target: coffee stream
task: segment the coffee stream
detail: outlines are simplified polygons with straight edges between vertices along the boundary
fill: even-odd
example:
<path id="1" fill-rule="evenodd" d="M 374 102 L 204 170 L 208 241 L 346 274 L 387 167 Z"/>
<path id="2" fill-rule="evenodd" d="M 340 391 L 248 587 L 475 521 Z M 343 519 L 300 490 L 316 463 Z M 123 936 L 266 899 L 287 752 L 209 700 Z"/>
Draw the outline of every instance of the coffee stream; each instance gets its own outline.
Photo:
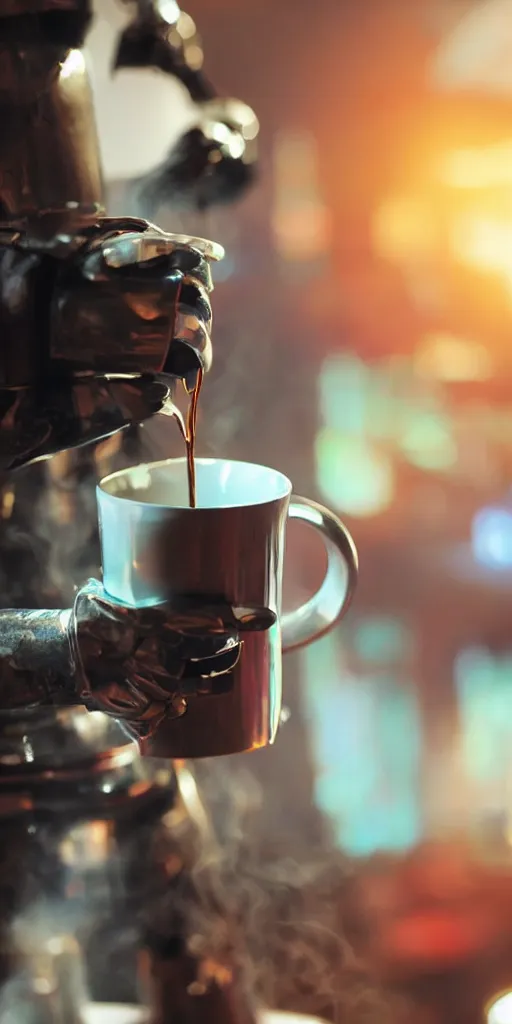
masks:
<path id="1" fill-rule="evenodd" d="M 190 399 L 187 417 L 187 427 L 185 440 L 187 456 L 187 469 L 190 507 L 196 507 L 196 484 L 195 461 L 195 448 L 198 402 L 203 380 L 203 370 L 199 369 L 194 387 L 190 392 L 184 382 L 186 392 L 190 395 Z"/>
<path id="2" fill-rule="evenodd" d="M 198 403 L 203 380 L 203 370 L 199 368 L 193 388 L 189 389 L 183 380 L 185 391 L 190 400 L 187 412 L 186 421 L 178 408 L 172 402 L 166 411 L 176 419 L 181 434 L 185 442 L 186 448 L 189 501 L 190 507 L 196 507 L 195 447 Z"/>

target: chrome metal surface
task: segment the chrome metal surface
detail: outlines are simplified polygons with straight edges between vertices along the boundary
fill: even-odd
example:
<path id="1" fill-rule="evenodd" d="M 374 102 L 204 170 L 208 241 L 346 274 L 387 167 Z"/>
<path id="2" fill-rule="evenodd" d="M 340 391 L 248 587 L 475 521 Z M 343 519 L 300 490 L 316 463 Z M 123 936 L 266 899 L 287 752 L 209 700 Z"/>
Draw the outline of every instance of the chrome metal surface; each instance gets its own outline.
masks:
<path id="1" fill-rule="evenodd" d="M 169 393 L 149 378 L 162 372 L 167 378 L 185 377 L 190 381 L 198 369 L 211 368 L 211 310 L 208 294 L 212 287 L 208 261 L 222 256 L 222 248 L 207 242 L 170 235 L 139 219 L 116 220 L 102 216 L 102 186 L 93 109 L 82 50 L 90 13 L 86 1 L 65 6 L 49 2 L 26 6 L 21 3 L 0 13 L 0 133 L 5 140 L 0 157 L 0 469 L 9 469 L 62 449 L 105 437 L 128 424 L 141 422 L 164 405 Z M 111 378 L 131 374 L 135 388 L 119 386 L 113 395 Z M 144 14 L 164 24 L 157 9 L 148 5 Z"/>
<path id="2" fill-rule="evenodd" d="M 67 222 L 79 218 L 87 222 L 93 221 L 102 207 L 102 186 L 94 114 L 85 61 L 80 48 L 70 48 L 65 39 L 59 42 L 44 35 L 34 13 L 18 31 L 4 32 L 0 37 L 0 131 L 3 142 L 0 157 L 0 223 L 30 231 L 29 222 L 46 214 L 59 215 L 64 229 Z"/>
<path id="3" fill-rule="evenodd" d="M 149 217 L 165 205 L 170 195 L 182 207 L 203 210 L 239 199 L 255 179 L 256 173 L 258 122 L 250 108 L 231 100 L 216 99 L 201 104 L 198 124 L 190 129 L 173 149 L 168 159 L 135 187 L 135 202 Z"/>
<path id="4" fill-rule="evenodd" d="M 244 609 L 240 616 L 225 603 L 207 604 L 199 600 L 176 599 L 172 605 L 135 609 L 114 602 L 98 582 L 92 581 L 79 590 L 71 612 L 0 612 L 3 642 L 0 675 L 3 713 L 45 707 L 83 704 L 91 711 L 101 711 L 126 724 L 145 744 L 146 753 L 156 753 L 156 743 L 162 757 L 183 757 L 183 747 L 193 743 L 199 757 L 234 745 L 241 749 L 268 741 L 265 713 L 266 699 L 263 692 L 256 698 L 255 686 L 265 688 L 270 669 L 267 634 L 270 625 L 270 637 L 275 633 L 275 616 L 267 610 Z M 232 716 L 224 706 L 214 727 L 211 719 L 210 736 L 192 737 L 193 727 L 185 730 L 187 736 L 170 738 L 164 755 L 163 740 L 155 740 L 160 726 L 187 713 L 190 699 L 211 697 L 236 688 Z M 248 694 L 233 675 L 242 652 L 259 656 L 253 662 L 247 658 L 247 670 L 255 674 Z M 19 763 L 21 755 L 9 748 L 5 763 Z M 35 761 L 38 746 L 29 740 L 30 756 Z M 277 728 L 278 706 L 272 714 L 273 729 Z M 261 656 L 256 633 L 264 633 Z M 243 726 L 247 713 L 247 700 L 251 707 L 250 721 Z M 16 735 L 15 718 L 11 730 Z M 59 762 L 55 751 L 55 771 Z M 208 713 L 215 716 L 215 706 Z"/>
<path id="5" fill-rule="evenodd" d="M 202 72 L 203 56 L 202 44 L 194 23 L 190 17 L 182 13 L 177 3 L 170 5 L 160 0 L 153 0 L 149 3 L 144 0 L 125 0 L 126 5 L 134 8 L 134 17 L 121 36 L 114 64 L 116 69 L 139 67 L 155 67 L 181 81 L 194 101 L 200 103 L 213 97 L 216 93 Z"/>
<path id="6" fill-rule="evenodd" d="M 151 215 L 170 202 L 203 210 L 219 203 L 231 202 L 244 193 L 255 177 L 256 141 L 259 130 L 258 120 L 250 107 L 235 100 L 219 98 L 203 71 L 203 49 L 194 22 L 178 5 L 140 0 L 129 4 L 134 10 L 133 20 L 123 31 L 114 60 L 116 70 L 150 67 L 173 76 L 183 84 L 197 108 L 197 121 L 170 151 L 165 161 L 142 181 L 135 184 L 136 202 L 146 215 Z"/>
<path id="7" fill-rule="evenodd" d="M 0 701 L 4 708 L 28 708 L 37 703 L 51 704 L 54 696 L 61 705 L 67 703 L 66 692 L 70 703 L 75 703 L 72 685 L 70 692 L 65 681 L 70 675 L 70 652 L 68 636 L 70 612 L 36 610 L 32 611 L 14 610 L 1 610 L 0 614 L 1 622 L 1 652 L 0 693 L 11 696 L 4 702 Z"/>
<path id="8" fill-rule="evenodd" d="M 8 1024 L 86 1024 L 91 1003 L 148 1004 L 150 1024 L 183 1024 L 212 1019 L 224 1024 L 253 1024 L 251 1001 L 228 938 L 212 952 L 197 930 L 206 903 L 225 925 L 229 913 L 202 869 L 199 889 L 193 876 L 208 837 L 195 799 L 196 826 L 179 794 L 179 782 L 172 768 L 143 759 L 120 719 L 142 738 L 165 716 L 182 715 L 190 692 L 208 693 L 239 657 L 247 616 L 240 624 L 230 609 L 204 608 L 187 617 L 182 609 L 135 611 L 112 604 L 98 583 L 79 588 L 71 611 L 0 611 L 0 1023 Z M 8 0 L 0 8 L 0 460 L 3 522 L 15 509 L 16 489 L 4 472 L 89 441 L 98 441 L 171 405 L 173 382 L 182 378 L 188 387 L 211 366 L 211 261 L 222 257 L 222 247 L 193 237 L 165 233 L 143 219 L 104 217 L 97 137 L 82 46 L 91 17 L 88 0 Z M 117 66 L 152 65 L 164 53 L 165 70 L 184 83 L 196 102 L 215 96 L 193 63 L 200 41 L 185 31 L 187 20 L 178 9 L 173 23 L 164 20 L 164 4 L 143 4 L 120 43 Z M 253 152 L 255 123 L 243 108 L 238 126 L 225 124 L 222 147 L 209 130 L 185 138 L 186 159 L 174 164 L 180 183 L 184 172 L 198 202 L 235 192 L 246 182 L 245 150 Z M 158 169 L 159 200 L 170 193 Z M 151 53 L 144 49 L 148 28 L 153 32 Z"/>
<path id="9" fill-rule="evenodd" d="M 106 438 L 120 430 L 135 423 L 140 423 L 165 408 L 171 396 L 172 388 L 169 381 L 157 380 L 151 375 L 112 374 L 103 376 L 79 376 L 64 388 L 56 382 L 42 393 L 34 387 L 12 387 L 0 388 L 0 471 L 6 472 L 62 451 Z"/>
<path id="10" fill-rule="evenodd" d="M 212 361 L 209 259 L 220 259 L 222 248 L 205 242 L 201 250 L 142 221 L 104 218 L 80 229 L 79 235 L 52 235 L 56 249 L 38 246 L 25 235 L 18 236 L 15 246 L 0 247 L 0 322 L 3 328 L 0 356 L 0 469 L 14 468 L 43 455 L 104 437 L 131 423 L 139 423 L 164 407 L 175 378 L 193 378 L 198 369 L 209 370 Z"/>
<path id="11" fill-rule="evenodd" d="M 211 344 L 208 331 L 212 316 L 208 293 L 213 289 L 208 260 L 221 258 L 223 249 L 205 242 L 203 251 L 179 242 L 175 236 L 159 231 L 149 224 L 125 221 L 124 230 L 119 228 L 119 221 L 104 219 L 89 234 L 77 255 L 58 269 L 55 290 L 51 298 L 50 375 L 52 366 L 75 373 L 118 374 L 162 373 L 174 377 L 182 377 L 197 368 L 209 369 L 211 362 Z M 183 339 L 181 326 L 177 326 L 182 309 L 184 314 L 193 315 L 205 334 L 196 345 L 193 334 Z"/>
<path id="12" fill-rule="evenodd" d="M 2 721 L 0 772 L 0 812 L 3 840 L 0 858 L 2 885 L 0 968 L 0 1018 L 3 1024 L 85 1024 L 90 1001 L 133 1003 L 149 1009 L 150 1022 L 208 1020 L 213 1008 L 219 1022 L 253 1022 L 238 961 L 227 943 L 217 947 L 213 961 L 197 935 L 203 921 L 230 913 L 220 900 L 214 879 L 204 863 L 194 882 L 195 867 L 206 854 L 213 837 L 205 826 L 190 771 L 185 770 L 187 797 L 181 797 L 182 778 L 168 765 L 141 759 L 134 743 L 129 744 L 122 730 L 103 716 L 76 711 L 25 714 L 25 751 L 35 735 L 34 757 L 8 763 L 3 741 L 8 729 Z"/>

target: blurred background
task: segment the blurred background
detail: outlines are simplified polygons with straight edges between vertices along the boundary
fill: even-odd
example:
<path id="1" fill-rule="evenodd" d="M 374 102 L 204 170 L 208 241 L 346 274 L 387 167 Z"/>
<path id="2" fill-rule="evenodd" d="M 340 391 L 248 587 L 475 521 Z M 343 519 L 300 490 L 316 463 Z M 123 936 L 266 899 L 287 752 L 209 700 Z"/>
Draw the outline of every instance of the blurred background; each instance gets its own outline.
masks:
<path id="1" fill-rule="evenodd" d="M 285 699 L 291 713 L 275 749 L 251 756 L 250 767 L 267 785 L 266 814 L 305 834 L 329 828 L 334 842 L 353 855 L 406 850 L 423 838 L 458 828 L 508 841 L 512 836 L 512 636 L 510 628 L 512 588 L 512 8 L 511 0 L 364 0 L 317 0 L 313 6 L 297 0 L 191 0 L 189 11 L 201 29 L 210 75 L 223 94 L 241 96 L 257 111 L 261 126 L 259 182 L 239 205 L 201 215 L 168 209 L 157 219 L 169 230 L 194 232 L 223 242 L 228 256 L 217 270 L 215 299 L 215 364 L 202 393 L 197 453 L 239 457 L 279 467 L 291 477 L 296 491 L 320 499 L 345 518 L 360 549 L 361 584 L 355 605 L 341 630 L 286 662 Z M 128 212 L 131 178 L 153 164 L 189 115 L 181 88 L 171 79 L 157 90 L 150 71 L 110 81 L 111 51 L 125 11 L 101 0 L 89 46 L 112 213 Z M 315 587 L 323 571 L 322 551 L 298 526 L 289 530 L 286 601 L 292 605 Z M 177 431 L 166 421 L 151 424 L 148 446 L 157 453 L 179 451 Z"/>
<path id="2" fill-rule="evenodd" d="M 457 830 L 506 843 L 511 839 L 512 739 L 512 344 L 512 2 L 508 0 L 364 0 L 317 0 L 313 7 L 297 0 L 191 0 L 189 11 L 201 29 L 210 76 L 224 95 L 242 96 L 258 114 L 261 126 L 259 182 L 239 205 L 200 215 L 167 209 L 157 219 L 169 230 L 194 232 L 223 242 L 228 256 L 218 270 L 215 296 L 215 364 L 203 390 L 197 452 L 262 461 L 289 474 L 297 491 L 322 500 L 346 520 L 360 549 L 361 585 L 354 606 L 341 630 L 285 663 L 285 700 L 291 713 L 275 748 L 250 757 L 250 769 L 266 784 L 265 815 L 306 836 L 329 829 L 333 842 L 355 856 L 405 851 L 424 837 Z M 138 72 L 134 87 L 122 72 L 113 87 L 109 77 L 110 53 L 125 11 L 100 0 L 90 49 L 111 212 L 128 212 L 131 178 L 152 164 L 189 116 L 181 88 L 169 79 L 159 93 L 149 72 Z M 289 530 L 286 601 L 292 604 L 314 588 L 323 572 L 322 551 L 298 526 Z M 180 451 L 177 431 L 165 421 L 148 426 L 148 448 L 157 453 Z"/>

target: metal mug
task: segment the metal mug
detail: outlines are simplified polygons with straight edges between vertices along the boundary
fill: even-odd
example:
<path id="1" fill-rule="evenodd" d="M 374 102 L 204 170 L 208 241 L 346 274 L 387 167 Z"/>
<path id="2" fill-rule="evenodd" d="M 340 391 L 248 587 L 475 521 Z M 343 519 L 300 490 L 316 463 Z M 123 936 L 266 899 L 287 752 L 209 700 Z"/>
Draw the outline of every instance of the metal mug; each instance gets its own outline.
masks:
<path id="1" fill-rule="evenodd" d="M 280 471 L 244 462 L 199 458 L 195 460 L 197 505 L 189 507 L 186 459 L 175 459 L 145 464 L 114 473 L 99 482 L 97 496 L 102 552 L 104 590 L 117 603 L 138 608 L 167 605 L 186 632 L 188 621 L 192 638 L 201 631 L 197 624 L 208 620 L 205 609 L 217 608 L 219 631 L 223 638 L 222 654 L 208 672 L 215 685 L 194 685 L 194 672 L 204 680 L 208 673 L 197 668 L 201 659 L 192 657 L 182 682 L 187 685 L 187 710 L 183 717 L 163 723 L 151 739 L 150 754 L 183 758 L 221 755 L 257 749 L 274 741 L 281 717 L 282 681 L 282 653 L 305 646 L 336 626 L 349 606 L 357 580 L 358 564 L 356 548 L 348 531 L 333 513 L 311 500 L 292 495 L 292 484 Z M 322 536 L 328 559 L 326 575 L 318 591 L 299 608 L 282 614 L 281 607 L 286 519 L 299 519 L 315 528 Z"/>

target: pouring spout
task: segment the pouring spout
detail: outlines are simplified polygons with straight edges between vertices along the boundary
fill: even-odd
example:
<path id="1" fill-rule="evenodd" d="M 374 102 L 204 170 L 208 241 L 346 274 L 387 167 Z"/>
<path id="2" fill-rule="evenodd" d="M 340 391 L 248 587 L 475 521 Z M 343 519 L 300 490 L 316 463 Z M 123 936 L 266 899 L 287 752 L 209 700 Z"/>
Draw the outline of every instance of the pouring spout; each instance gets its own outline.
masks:
<path id="1" fill-rule="evenodd" d="M 205 373 L 210 370 L 212 363 L 212 344 L 209 328 L 198 317 L 190 313 L 179 312 L 176 319 L 174 336 L 164 368 L 164 373 L 176 378 L 184 379 L 189 390 L 194 386 L 198 371 Z"/>

